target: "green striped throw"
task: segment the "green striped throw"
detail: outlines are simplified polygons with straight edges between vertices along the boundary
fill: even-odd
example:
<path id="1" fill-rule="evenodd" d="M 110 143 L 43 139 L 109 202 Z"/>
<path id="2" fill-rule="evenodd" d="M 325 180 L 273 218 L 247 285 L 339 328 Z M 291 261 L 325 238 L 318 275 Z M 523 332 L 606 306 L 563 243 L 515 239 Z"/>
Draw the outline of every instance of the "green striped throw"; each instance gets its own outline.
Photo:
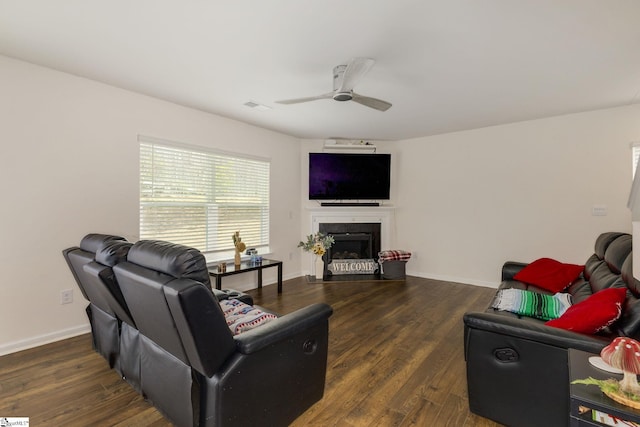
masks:
<path id="1" fill-rule="evenodd" d="M 564 293 L 557 293 L 553 295 L 542 294 L 530 291 L 518 289 L 505 289 L 499 290 L 491 306 L 493 308 L 500 310 L 512 312 L 520 315 L 542 319 L 546 321 L 560 317 L 571 305 L 571 298 L 570 294 Z"/>

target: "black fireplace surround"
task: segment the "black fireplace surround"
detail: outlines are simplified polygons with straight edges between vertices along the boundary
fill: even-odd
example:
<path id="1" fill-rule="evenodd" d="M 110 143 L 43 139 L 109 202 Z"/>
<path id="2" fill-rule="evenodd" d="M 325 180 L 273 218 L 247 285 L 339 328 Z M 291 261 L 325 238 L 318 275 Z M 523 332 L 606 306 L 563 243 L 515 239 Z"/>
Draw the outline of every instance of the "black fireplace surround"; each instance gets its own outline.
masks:
<path id="1" fill-rule="evenodd" d="M 378 255 L 381 249 L 380 235 L 381 235 L 381 223 L 319 223 L 319 232 L 333 237 L 335 242 L 333 246 L 328 250 L 324 257 L 325 265 L 325 276 L 327 272 L 326 266 L 334 259 L 374 259 L 377 263 Z"/>

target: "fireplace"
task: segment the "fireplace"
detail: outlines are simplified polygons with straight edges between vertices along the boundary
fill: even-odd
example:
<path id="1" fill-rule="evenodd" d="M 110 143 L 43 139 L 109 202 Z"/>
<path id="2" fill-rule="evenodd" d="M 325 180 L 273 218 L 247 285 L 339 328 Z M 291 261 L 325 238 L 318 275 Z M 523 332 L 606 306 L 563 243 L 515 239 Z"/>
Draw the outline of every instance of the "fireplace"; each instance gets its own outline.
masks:
<path id="1" fill-rule="evenodd" d="M 359 260 L 372 259 L 377 263 L 378 253 L 381 248 L 380 240 L 381 228 L 381 223 L 319 223 L 319 231 L 333 237 L 335 242 L 333 246 L 328 250 L 324 258 L 325 264 L 325 276 L 328 272 L 326 266 L 334 260 Z M 363 267 L 359 264 L 352 266 L 358 269 Z M 358 271 L 353 271 L 354 274 L 358 274 Z"/>
<path id="2" fill-rule="evenodd" d="M 345 250 L 350 257 L 352 251 L 367 255 L 366 259 L 377 261 L 378 253 L 381 249 L 387 249 L 395 247 L 395 236 L 393 232 L 395 228 L 395 208 L 391 206 L 380 206 L 378 207 L 312 207 L 308 208 L 310 215 L 310 231 L 314 233 L 319 231 L 334 236 L 340 244 L 332 248 L 331 257 L 336 252 L 342 253 L 343 257 Z M 329 276 L 330 271 L 325 270 L 325 280 L 366 280 L 378 278 L 378 275 L 358 274 L 345 274 Z M 314 271 L 314 257 L 309 257 L 309 271 Z M 358 234 L 367 234 L 371 236 L 371 249 L 369 250 L 369 237 L 365 238 Z M 327 267 L 326 261 L 331 259 L 328 252 L 323 257 Z M 355 249 L 350 245 L 355 245 L 354 239 L 358 243 Z M 335 258 L 339 262 L 348 262 L 349 258 L 339 261 Z M 357 264 L 351 268 L 360 268 Z"/>

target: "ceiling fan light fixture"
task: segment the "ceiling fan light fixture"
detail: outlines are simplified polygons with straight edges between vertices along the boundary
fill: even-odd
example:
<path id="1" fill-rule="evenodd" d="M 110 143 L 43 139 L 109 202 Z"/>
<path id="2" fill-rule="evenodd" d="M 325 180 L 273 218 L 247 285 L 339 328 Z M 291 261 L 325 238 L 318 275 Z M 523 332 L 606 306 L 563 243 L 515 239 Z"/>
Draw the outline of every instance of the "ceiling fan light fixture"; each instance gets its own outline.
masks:
<path id="1" fill-rule="evenodd" d="M 333 99 L 337 101 L 348 101 L 352 100 L 353 97 L 351 92 L 337 92 L 333 95 Z"/>

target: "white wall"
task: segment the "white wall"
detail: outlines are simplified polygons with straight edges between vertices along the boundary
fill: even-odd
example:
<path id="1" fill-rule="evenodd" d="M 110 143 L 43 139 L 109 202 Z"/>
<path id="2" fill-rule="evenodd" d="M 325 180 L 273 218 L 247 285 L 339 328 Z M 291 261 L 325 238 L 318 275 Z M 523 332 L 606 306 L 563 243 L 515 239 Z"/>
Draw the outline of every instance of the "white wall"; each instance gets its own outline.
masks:
<path id="1" fill-rule="evenodd" d="M 0 216 L 3 243 L 0 255 L 2 318 L 0 325 L 0 354 L 52 341 L 88 330 L 84 301 L 61 254 L 62 249 L 78 244 L 85 233 L 96 232 L 120 234 L 134 242 L 138 239 L 138 134 L 271 158 L 271 236 L 273 257 L 284 260 L 284 278 L 300 276 L 300 252 L 295 248 L 300 237 L 299 140 L 291 137 L 37 66 L 0 56 L 0 136 L 0 178 L 3 204 Z M 256 286 L 253 274 L 234 276 L 223 286 L 243 289 Z M 74 303 L 67 305 L 59 304 L 62 289 L 74 289 Z M 275 268 L 264 272 L 265 283 L 275 282 Z"/>
<path id="2" fill-rule="evenodd" d="M 76 244 L 88 232 L 118 233 L 133 241 L 138 239 L 138 134 L 272 158 L 271 234 L 273 257 L 284 260 L 284 278 L 300 276 L 309 261 L 295 245 L 308 230 L 306 187 L 307 152 L 322 148 L 320 141 L 304 141 L 302 151 L 298 139 L 0 56 L 0 163 L 3 205 L 0 216 L 4 246 L 0 250 L 2 318 L 0 325 L 0 355 L 89 330 L 83 300 L 62 257 L 61 250 Z M 380 152 L 392 152 L 392 202 L 396 209 L 397 248 L 412 250 L 414 257 L 407 265 L 408 274 L 492 286 L 497 284 L 502 263 L 510 259 L 527 261 L 547 255 L 566 262 L 583 263 L 592 251 L 595 237 L 605 230 L 631 231 L 631 216 L 626 206 L 631 182 L 630 143 L 640 135 L 640 106 L 630 106 L 390 143 L 377 143 Z M 225 287 L 250 288 L 256 278 L 240 275 L 225 283 Z M 74 304 L 59 305 L 60 290 L 75 289 Z M 608 216 L 591 217 L 592 205 L 607 205 Z M 275 271 L 265 270 L 265 283 L 275 282 Z"/>
<path id="3" fill-rule="evenodd" d="M 631 232 L 631 215 L 626 206 L 631 186 L 631 141 L 637 140 L 640 133 L 640 105 L 576 114 L 398 142 L 395 164 L 397 168 L 396 216 L 399 246 L 415 253 L 407 265 L 407 273 L 419 276 L 491 286 L 498 285 L 501 265 L 508 260 L 528 261 L 547 256 L 566 262 L 583 264 L 592 252 L 595 239 L 599 233 L 606 231 Z M 591 216 L 592 205 L 607 205 L 608 216 Z"/>

